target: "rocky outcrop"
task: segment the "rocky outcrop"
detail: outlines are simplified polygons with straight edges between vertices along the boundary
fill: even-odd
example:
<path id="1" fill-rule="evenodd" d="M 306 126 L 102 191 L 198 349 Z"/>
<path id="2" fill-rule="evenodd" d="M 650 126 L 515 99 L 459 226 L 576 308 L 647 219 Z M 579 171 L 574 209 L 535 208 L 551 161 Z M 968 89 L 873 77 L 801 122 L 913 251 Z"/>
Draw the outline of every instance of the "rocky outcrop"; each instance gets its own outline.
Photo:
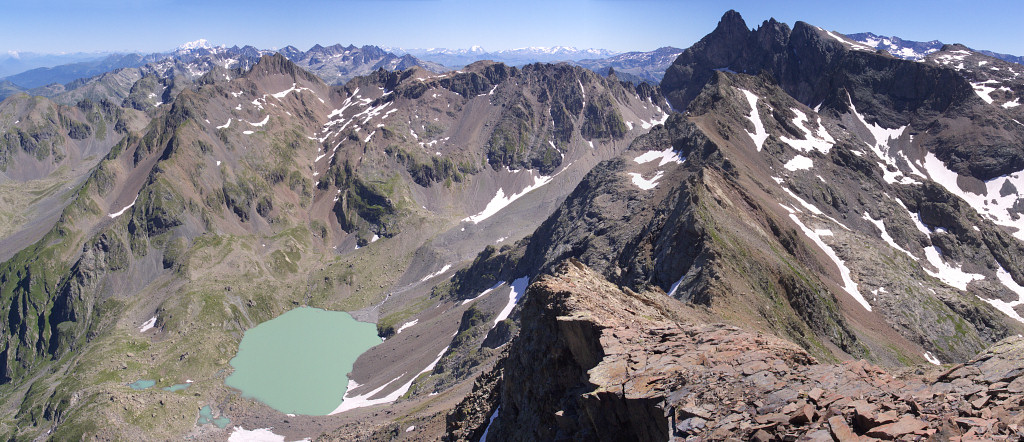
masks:
<path id="1" fill-rule="evenodd" d="M 855 440 L 867 438 L 906 440 L 968 438 L 1007 440 L 1024 436 L 1024 338 L 1008 338 L 963 365 L 890 373 L 863 360 L 825 365 L 788 341 L 722 324 L 701 323 L 703 314 L 665 297 L 619 289 L 576 261 L 561 264 L 553 276 L 543 276 L 528 288 L 520 335 L 514 340 L 502 365 L 480 379 L 472 395 L 449 416 L 449 439 L 477 438 L 485 428 L 489 439 L 506 440 L 727 440 Z M 500 399 L 487 406 L 480 403 L 492 395 L 495 372 L 501 372 Z M 481 425 L 470 431 L 466 423 Z"/>
<path id="2" fill-rule="evenodd" d="M 1024 127 L 1011 122 L 1012 109 L 988 104 L 995 97 L 979 98 L 983 89 L 974 88 L 961 71 L 945 67 L 937 61 L 945 52 L 929 55 L 930 64 L 898 59 L 804 22 L 796 22 L 793 28 L 771 19 L 751 31 L 737 12 L 729 11 L 722 18 L 715 30 L 681 54 L 667 70 L 661 85 L 668 100 L 678 110 L 686 109 L 718 71 L 764 75 L 798 101 L 821 112 L 849 113 L 851 101 L 860 113 L 869 116 L 871 122 L 887 128 L 908 126 L 921 133 L 920 144 L 935 153 L 955 171 L 986 181 L 1024 168 L 1024 158 L 1017 147 L 1024 138 Z M 985 56 L 987 62 L 1005 63 Z"/>

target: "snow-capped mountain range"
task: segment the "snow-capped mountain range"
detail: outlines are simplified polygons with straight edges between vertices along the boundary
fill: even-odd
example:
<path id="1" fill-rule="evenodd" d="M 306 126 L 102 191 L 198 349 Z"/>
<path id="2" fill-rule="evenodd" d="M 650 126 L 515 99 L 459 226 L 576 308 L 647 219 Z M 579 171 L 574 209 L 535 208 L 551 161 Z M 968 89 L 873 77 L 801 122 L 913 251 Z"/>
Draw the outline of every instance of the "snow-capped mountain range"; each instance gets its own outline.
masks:
<path id="1" fill-rule="evenodd" d="M 574 61 L 586 59 L 604 58 L 619 54 L 615 51 L 594 48 L 582 49 L 568 46 L 534 47 L 528 47 L 490 51 L 478 46 L 473 46 L 467 49 L 431 48 L 384 48 L 389 51 L 399 55 L 409 54 L 423 60 L 435 62 L 446 66 L 459 67 L 481 60 L 491 60 L 513 65 L 519 65 L 537 62 L 547 62 Z"/>
<path id="2" fill-rule="evenodd" d="M 936 40 L 925 42 L 906 40 L 896 36 L 889 37 L 868 32 L 847 34 L 847 37 L 859 43 L 878 49 L 882 49 L 899 58 L 917 61 L 923 60 L 927 55 L 941 50 L 946 43 Z M 972 51 L 1013 63 L 1024 64 L 1024 57 L 984 50 L 971 49 Z"/>

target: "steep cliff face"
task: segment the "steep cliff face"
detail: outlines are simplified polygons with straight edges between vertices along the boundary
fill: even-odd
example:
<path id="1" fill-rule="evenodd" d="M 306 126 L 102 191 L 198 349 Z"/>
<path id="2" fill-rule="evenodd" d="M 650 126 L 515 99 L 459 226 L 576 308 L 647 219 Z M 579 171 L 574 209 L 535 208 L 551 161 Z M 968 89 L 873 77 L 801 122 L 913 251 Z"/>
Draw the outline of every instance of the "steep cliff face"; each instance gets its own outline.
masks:
<path id="1" fill-rule="evenodd" d="M 528 290 L 520 334 L 510 345 L 507 356 L 449 417 L 449 438 L 474 439 L 486 433 L 487 440 L 664 440 L 711 439 L 776 440 L 786 438 L 809 438 L 813 440 L 849 440 L 861 437 L 908 440 L 923 437 L 976 437 L 997 439 L 1024 435 L 1020 413 L 1024 382 L 1021 338 L 1009 338 L 965 363 L 949 368 L 894 375 L 863 361 L 824 365 L 788 341 L 722 324 L 707 323 L 706 313 L 653 293 L 638 293 L 617 288 L 579 262 L 562 263 L 551 276 L 540 277 Z M 478 423 L 474 433 L 464 430 L 468 422 Z"/>

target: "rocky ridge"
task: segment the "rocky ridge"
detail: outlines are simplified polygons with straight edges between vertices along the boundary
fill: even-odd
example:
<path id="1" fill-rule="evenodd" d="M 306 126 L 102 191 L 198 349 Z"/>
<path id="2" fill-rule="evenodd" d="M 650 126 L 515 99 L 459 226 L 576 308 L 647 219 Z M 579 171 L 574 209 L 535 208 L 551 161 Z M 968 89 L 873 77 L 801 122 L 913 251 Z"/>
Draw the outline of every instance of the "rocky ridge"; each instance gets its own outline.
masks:
<path id="1" fill-rule="evenodd" d="M 663 297 L 658 293 L 636 293 L 616 287 L 575 260 L 531 284 L 523 310 L 522 329 L 510 346 L 507 358 L 494 370 L 500 381 L 480 383 L 448 420 L 452 438 L 470 438 L 464 422 L 487 422 L 471 434 L 503 440 L 572 439 L 613 440 L 852 440 L 868 439 L 901 440 L 976 438 L 991 440 L 1016 440 L 1024 435 L 1022 412 L 1024 393 L 1024 340 L 1016 336 L 1001 342 L 963 364 L 945 368 L 905 370 L 893 374 L 862 360 L 825 365 L 788 341 L 722 324 L 702 323 L 704 313 Z M 489 408 L 472 405 L 477 397 L 492 395 L 493 389 L 500 389 L 500 399 Z M 477 417 L 463 417 L 468 406 L 476 411 Z M 522 385 L 539 386 L 525 390 Z"/>

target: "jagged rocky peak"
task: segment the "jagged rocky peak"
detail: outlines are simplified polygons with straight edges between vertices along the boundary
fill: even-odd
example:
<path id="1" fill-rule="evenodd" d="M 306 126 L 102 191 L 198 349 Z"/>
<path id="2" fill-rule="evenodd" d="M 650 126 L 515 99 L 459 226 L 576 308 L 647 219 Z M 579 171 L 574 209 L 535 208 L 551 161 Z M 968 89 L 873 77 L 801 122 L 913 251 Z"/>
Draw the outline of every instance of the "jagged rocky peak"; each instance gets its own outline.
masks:
<path id="1" fill-rule="evenodd" d="M 302 69 L 279 53 L 261 56 L 257 63 L 250 69 L 246 76 L 250 78 L 257 79 L 265 77 L 281 75 L 286 75 L 293 78 L 318 83 L 323 83 L 320 79 L 314 75 Z"/>

